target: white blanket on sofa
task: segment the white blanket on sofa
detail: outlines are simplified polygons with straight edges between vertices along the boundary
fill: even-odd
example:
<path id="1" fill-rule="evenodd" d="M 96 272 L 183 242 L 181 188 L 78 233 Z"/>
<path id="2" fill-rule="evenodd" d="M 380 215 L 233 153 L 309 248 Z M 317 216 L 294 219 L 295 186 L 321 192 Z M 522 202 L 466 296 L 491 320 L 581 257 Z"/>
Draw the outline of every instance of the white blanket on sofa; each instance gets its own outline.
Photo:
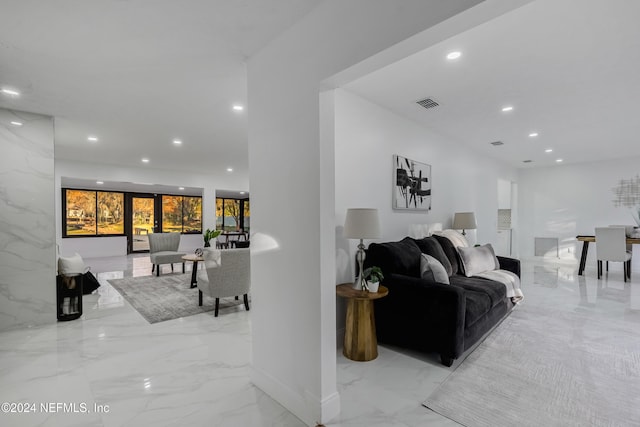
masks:
<path id="1" fill-rule="evenodd" d="M 479 277 L 499 282 L 504 284 L 506 288 L 506 293 L 508 298 L 511 298 L 511 301 L 516 304 L 520 303 L 524 297 L 520 287 L 520 278 L 515 274 L 509 271 L 503 270 L 495 270 L 491 271 L 488 271 L 474 275 L 475 277 Z"/>

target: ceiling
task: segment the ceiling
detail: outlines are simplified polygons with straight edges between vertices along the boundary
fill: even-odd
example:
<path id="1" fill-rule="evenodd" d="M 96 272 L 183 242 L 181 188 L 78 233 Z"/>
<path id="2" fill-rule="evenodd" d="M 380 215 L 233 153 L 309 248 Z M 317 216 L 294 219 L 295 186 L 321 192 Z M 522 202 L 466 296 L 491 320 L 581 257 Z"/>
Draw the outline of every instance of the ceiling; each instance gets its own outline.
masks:
<path id="1" fill-rule="evenodd" d="M 0 96 L 0 107 L 55 116 L 55 157 L 59 159 L 184 171 L 215 172 L 230 168 L 245 180 L 248 175 L 247 130 L 247 108 L 240 112 L 232 110 L 233 105 L 247 106 L 245 60 L 316 6 L 319 0 L 107 0 L 86 2 L 74 0 L 39 1 L 33 0 L 3 0 L 0 30 L 0 86 L 21 91 L 20 97 Z M 88 142 L 88 136 L 97 136 L 98 142 Z M 148 164 L 141 163 L 142 157 L 149 158 Z M 176 138 L 182 141 L 181 146 L 173 143 Z"/>
<path id="2" fill-rule="evenodd" d="M 640 155 L 640 123 L 636 101 L 640 98 L 640 1 L 624 0 L 538 0 L 523 7 L 456 36 L 428 49 L 348 84 L 344 88 L 425 126 L 480 153 L 505 161 L 516 167 L 535 167 L 556 165 L 556 159 L 563 159 L 563 164 Z M 430 97 L 441 105 L 431 109 L 421 108 L 415 101 Z M 446 54 L 459 50 L 463 55 L 456 60 L 446 60 Z M 507 105 L 513 106 L 512 112 L 504 113 L 500 110 Z M 504 145 L 492 146 L 493 141 L 502 141 Z M 537 137 L 529 137 L 529 133 L 538 133 Z"/>
<path id="3" fill-rule="evenodd" d="M 55 156 L 59 159 L 183 171 L 222 173 L 231 167 L 238 176 L 248 177 L 246 82 L 245 60 L 316 6 L 321 0 L 180 0 L 105 0 L 100 2 L 3 0 L 3 23 L 0 27 L 0 86 L 19 89 L 21 97 L 0 96 L 0 107 L 55 116 Z M 640 144 L 636 143 L 640 122 L 636 117 L 635 100 L 640 98 L 640 27 L 636 22 L 640 12 L 640 0 L 538 0 L 344 86 L 344 88 L 480 152 L 519 167 L 554 166 L 558 157 L 569 163 L 640 155 Z M 441 105 L 427 111 L 414 102 L 429 96 Z M 458 50 L 463 55 L 453 62 L 445 59 L 447 52 Z M 506 104 L 515 107 L 508 115 L 500 111 Z M 241 113 L 232 109 L 235 104 L 246 107 Z M 98 142 L 87 141 L 89 135 L 98 137 Z M 491 146 L 493 141 L 501 141 L 505 145 Z M 172 144 L 177 137 L 183 144 Z"/>

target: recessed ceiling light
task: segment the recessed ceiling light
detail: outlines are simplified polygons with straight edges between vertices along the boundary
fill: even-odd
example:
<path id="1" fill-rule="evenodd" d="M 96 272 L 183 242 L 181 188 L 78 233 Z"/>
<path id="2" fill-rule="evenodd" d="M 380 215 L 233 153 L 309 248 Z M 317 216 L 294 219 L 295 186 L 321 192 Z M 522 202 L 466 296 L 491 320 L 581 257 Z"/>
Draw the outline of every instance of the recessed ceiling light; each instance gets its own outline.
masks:
<path id="1" fill-rule="evenodd" d="M 23 124 L 22 122 L 16 121 L 11 121 L 10 123 L 15 126 L 22 126 Z"/>
<path id="2" fill-rule="evenodd" d="M 539 134 L 537 132 L 533 132 L 528 135 L 528 136 L 534 138 L 532 137 L 537 137 Z"/>
<path id="3" fill-rule="evenodd" d="M 553 149 L 547 149 L 546 148 L 545 153 L 549 153 L 553 152 Z"/>
<path id="4" fill-rule="evenodd" d="M 559 158 L 560 159 L 556 159 L 556 162 L 561 163 L 559 162 L 563 162 L 563 159 Z"/>
<path id="5" fill-rule="evenodd" d="M 238 111 L 243 111 L 244 107 L 241 105 L 236 105 L 238 104 L 232 106 L 233 110 Z"/>
<path id="6" fill-rule="evenodd" d="M 179 187 L 179 190 L 183 190 L 186 188 L 183 187 Z"/>
<path id="7" fill-rule="evenodd" d="M 461 56 L 461 52 L 459 51 L 453 51 L 449 53 L 448 53 L 446 57 L 447 59 L 452 60 L 457 59 Z"/>
<path id="8" fill-rule="evenodd" d="M 93 142 L 97 142 L 98 140 L 99 139 L 95 136 L 88 136 L 87 140 Z"/>
<path id="9" fill-rule="evenodd" d="M 20 96 L 20 92 L 17 91 L 12 89 L 7 88 L 3 88 L 0 90 L 3 94 L 13 96 Z"/>
<path id="10" fill-rule="evenodd" d="M 502 108 L 502 112 L 508 112 L 512 111 L 514 107 L 512 106 L 506 106 Z"/>
<path id="11" fill-rule="evenodd" d="M 225 170 L 228 172 L 233 172 L 233 168 L 229 167 Z"/>
<path id="12" fill-rule="evenodd" d="M 173 142 L 175 145 L 179 145 L 182 144 L 182 141 L 178 139 L 174 139 Z"/>
<path id="13" fill-rule="evenodd" d="M 105 183 L 102 181 L 96 181 L 96 184 L 101 185 Z"/>
<path id="14" fill-rule="evenodd" d="M 150 160 L 147 158 L 143 158 L 140 160 L 144 163 L 149 163 Z"/>

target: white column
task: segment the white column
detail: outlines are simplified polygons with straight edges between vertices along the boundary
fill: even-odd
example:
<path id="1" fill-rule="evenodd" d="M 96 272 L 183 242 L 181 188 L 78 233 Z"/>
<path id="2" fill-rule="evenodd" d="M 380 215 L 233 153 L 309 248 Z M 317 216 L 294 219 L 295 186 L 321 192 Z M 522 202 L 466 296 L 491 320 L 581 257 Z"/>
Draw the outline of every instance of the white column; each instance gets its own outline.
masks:
<path id="1" fill-rule="evenodd" d="M 54 195 L 54 130 L 52 117 L 4 109 L 0 109 L 0 146 L 2 153 L 0 157 L 0 255 L 0 331 L 56 322 L 55 292 L 56 284 L 56 265 Z M 11 125 L 11 121 L 22 122 L 22 126 Z"/>
<path id="2" fill-rule="evenodd" d="M 333 103 L 330 93 L 320 95 L 323 88 L 330 89 L 345 79 L 356 77 L 432 44 L 525 2 L 498 2 L 500 11 L 485 9 L 475 17 L 468 16 L 449 25 L 436 26 L 441 22 L 477 4 L 480 0 L 437 1 L 405 0 L 400 2 L 381 0 L 350 0 L 349 2 L 325 1 L 248 61 L 249 156 L 252 212 L 252 232 L 267 235 L 275 240 L 277 248 L 262 252 L 257 245 L 252 248 L 252 292 L 253 382 L 310 425 L 328 421 L 339 413 L 339 399 L 336 386 L 335 296 L 336 274 L 335 268 L 334 151 L 331 119 Z M 401 42 L 399 53 L 379 52 Z M 428 33 L 420 33 L 427 28 L 436 29 Z"/>

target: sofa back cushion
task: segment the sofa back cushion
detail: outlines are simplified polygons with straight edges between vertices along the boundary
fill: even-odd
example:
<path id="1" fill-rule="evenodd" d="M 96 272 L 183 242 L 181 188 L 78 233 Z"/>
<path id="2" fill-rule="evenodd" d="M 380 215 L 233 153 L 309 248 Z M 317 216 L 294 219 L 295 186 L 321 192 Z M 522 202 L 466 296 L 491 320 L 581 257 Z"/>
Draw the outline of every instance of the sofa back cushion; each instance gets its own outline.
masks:
<path id="1" fill-rule="evenodd" d="M 423 254 L 429 255 L 437 260 L 443 266 L 447 273 L 447 277 L 451 276 L 453 272 L 451 264 L 441 245 L 436 238 L 432 236 L 433 237 L 426 237 L 422 239 L 415 240 L 416 245 L 418 246 Z"/>
<path id="2" fill-rule="evenodd" d="M 394 273 L 416 277 L 420 277 L 420 268 L 421 252 L 413 239 L 407 237 L 400 242 L 371 243 L 368 248 L 364 267 L 377 266 L 381 268 L 385 276 Z"/>
<path id="3" fill-rule="evenodd" d="M 445 254 L 448 259 L 451 266 L 451 275 L 461 274 L 462 270 L 459 265 L 459 256 L 457 251 L 450 239 L 444 236 L 434 234 L 432 237 L 436 239 L 440 244 Z"/>

